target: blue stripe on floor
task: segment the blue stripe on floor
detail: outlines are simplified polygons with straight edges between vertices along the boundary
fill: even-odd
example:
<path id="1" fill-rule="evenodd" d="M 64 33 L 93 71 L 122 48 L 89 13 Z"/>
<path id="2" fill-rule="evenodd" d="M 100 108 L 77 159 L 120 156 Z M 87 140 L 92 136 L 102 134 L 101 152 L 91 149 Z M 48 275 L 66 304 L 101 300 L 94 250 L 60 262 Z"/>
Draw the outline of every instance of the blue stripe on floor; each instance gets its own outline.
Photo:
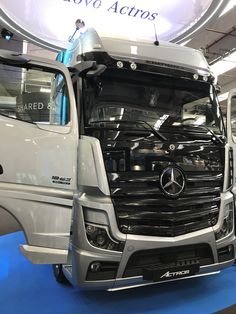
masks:
<path id="1" fill-rule="evenodd" d="M 22 256 L 19 251 L 19 244 L 25 242 L 22 232 L 10 235 L 0 237 L 0 314 L 77 314 L 79 313 L 84 314 L 88 313 L 99 314 L 128 314 L 135 313 L 139 314 L 146 313 L 171 314 L 186 313 L 209 314 L 236 303 L 236 267 L 232 267 L 223 271 L 218 275 L 211 276 L 140 288 L 115 292 L 98 291 L 86 292 L 75 289 L 70 286 L 64 286 L 57 283 L 54 279 L 49 265 L 33 265 Z"/>

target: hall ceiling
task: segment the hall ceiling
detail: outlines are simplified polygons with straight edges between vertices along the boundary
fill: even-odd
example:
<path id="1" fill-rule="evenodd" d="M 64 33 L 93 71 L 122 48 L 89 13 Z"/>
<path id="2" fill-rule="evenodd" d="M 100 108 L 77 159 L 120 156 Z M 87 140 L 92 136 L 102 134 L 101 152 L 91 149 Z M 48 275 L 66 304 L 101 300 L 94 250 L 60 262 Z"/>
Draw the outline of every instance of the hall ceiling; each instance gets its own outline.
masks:
<path id="1" fill-rule="evenodd" d="M 196 49 L 201 49 L 210 64 L 212 64 L 222 57 L 234 48 L 236 51 L 236 6 L 235 6 L 225 14 L 218 18 L 214 21 L 209 24 L 197 35 L 185 45 Z M 218 81 L 221 87 L 221 93 L 224 93 L 228 91 L 233 88 L 236 88 L 236 67 L 235 68 L 218 76 Z M 44 57 L 48 57 L 55 60 L 56 52 L 50 52 L 43 49 L 32 44 L 28 43 L 27 53 L 35 55 L 39 55 Z M 14 36 L 14 40 L 8 43 L 4 40 L 0 38 L 0 48 L 3 48 L 11 50 L 17 50 L 16 48 L 19 43 L 21 39 Z M 230 1 L 234 2 L 236 5 L 236 1 L 232 0 Z M 236 56 L 234 61 L 236 66 Z M 0 25 L 0 31 L 2 29 Z"/>
<path id="2" fill-rule="evenodd" d="M 202 50 L 209 63 L 212 64 L 218 60 L 234 49 L 236 49 L 236 5 L 230 11 L 218 18 L 213 22 L 212 22 L 190 41 L 186 45 L 186 46 Z M 236 67 L 235 68 L 218 76 L 218 81 L 221 86 L 221 93 L 224 93 L 228 91 L 233 88 L 236 88 Z M 236 66 L 236 56 L 234 61 Z"/>

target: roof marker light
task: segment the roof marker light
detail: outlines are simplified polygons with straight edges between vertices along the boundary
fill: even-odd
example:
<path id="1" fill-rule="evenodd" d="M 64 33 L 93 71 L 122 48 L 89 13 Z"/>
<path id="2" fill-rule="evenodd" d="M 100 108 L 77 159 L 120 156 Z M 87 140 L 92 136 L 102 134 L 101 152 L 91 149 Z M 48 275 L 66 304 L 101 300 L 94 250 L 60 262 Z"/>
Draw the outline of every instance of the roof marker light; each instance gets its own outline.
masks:
<path id="1" fill-rule="evenodd" d="M 136 63 L 132 62 L 130 65 L 130 67 L 132 70 L 136 70 L 137 68 L 137 67 Z"/>
<path id="2" fill-rule="evenodd" d="M 123 66 L 124 66 L 122 61 L 118 61 L 117 64 L 118 69 L 119 68 L 123 68 Z"/>

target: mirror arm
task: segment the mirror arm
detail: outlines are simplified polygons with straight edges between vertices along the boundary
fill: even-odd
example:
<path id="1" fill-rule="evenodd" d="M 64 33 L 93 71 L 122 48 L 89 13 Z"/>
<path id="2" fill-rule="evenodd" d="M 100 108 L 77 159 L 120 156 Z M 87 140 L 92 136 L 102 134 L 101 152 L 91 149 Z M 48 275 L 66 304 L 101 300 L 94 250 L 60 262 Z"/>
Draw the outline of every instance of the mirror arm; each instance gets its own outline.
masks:
<path id="1" fill-rule="evenodd" d="M 89 78 L 90 78 L 101 75 L 106 69 L 108 67 L 104 66 L 106 65 L 100 64 L 97 65 L 96 61 L 85 61 L 75 65 L 75 66 L 68 69 L 72 72 L 79 72 L 79 76 L 86 76 Z"/>

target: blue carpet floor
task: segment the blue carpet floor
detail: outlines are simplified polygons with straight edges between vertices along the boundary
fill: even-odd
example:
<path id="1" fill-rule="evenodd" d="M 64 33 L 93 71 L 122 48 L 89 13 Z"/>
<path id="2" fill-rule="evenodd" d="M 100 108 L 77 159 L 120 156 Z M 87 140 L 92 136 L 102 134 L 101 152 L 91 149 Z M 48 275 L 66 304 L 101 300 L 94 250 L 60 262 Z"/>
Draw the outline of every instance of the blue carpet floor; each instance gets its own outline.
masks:
<path id="1" fill-rule="evenodd" d="M 115 292 L 85 292 L 71 287 L 58 284 L 54 279 L 51 271 L 51 267 L 47 265 L 33 265 L 24 258 L 20 253 L 18 247 L 19 243 L 24 243 L 24 238 L 21 232 L 16 234 L 0 237 L 0 314 L 79 314 L 94 313 L 92 314 L 108 313 L 114 314 L 149 313 L 180 314 L 189 313 L 209 314 L 236 303 L 236 267 L 232 267 L 223 271 L 218 275 L 211 276 L 152 286 Z"/>

